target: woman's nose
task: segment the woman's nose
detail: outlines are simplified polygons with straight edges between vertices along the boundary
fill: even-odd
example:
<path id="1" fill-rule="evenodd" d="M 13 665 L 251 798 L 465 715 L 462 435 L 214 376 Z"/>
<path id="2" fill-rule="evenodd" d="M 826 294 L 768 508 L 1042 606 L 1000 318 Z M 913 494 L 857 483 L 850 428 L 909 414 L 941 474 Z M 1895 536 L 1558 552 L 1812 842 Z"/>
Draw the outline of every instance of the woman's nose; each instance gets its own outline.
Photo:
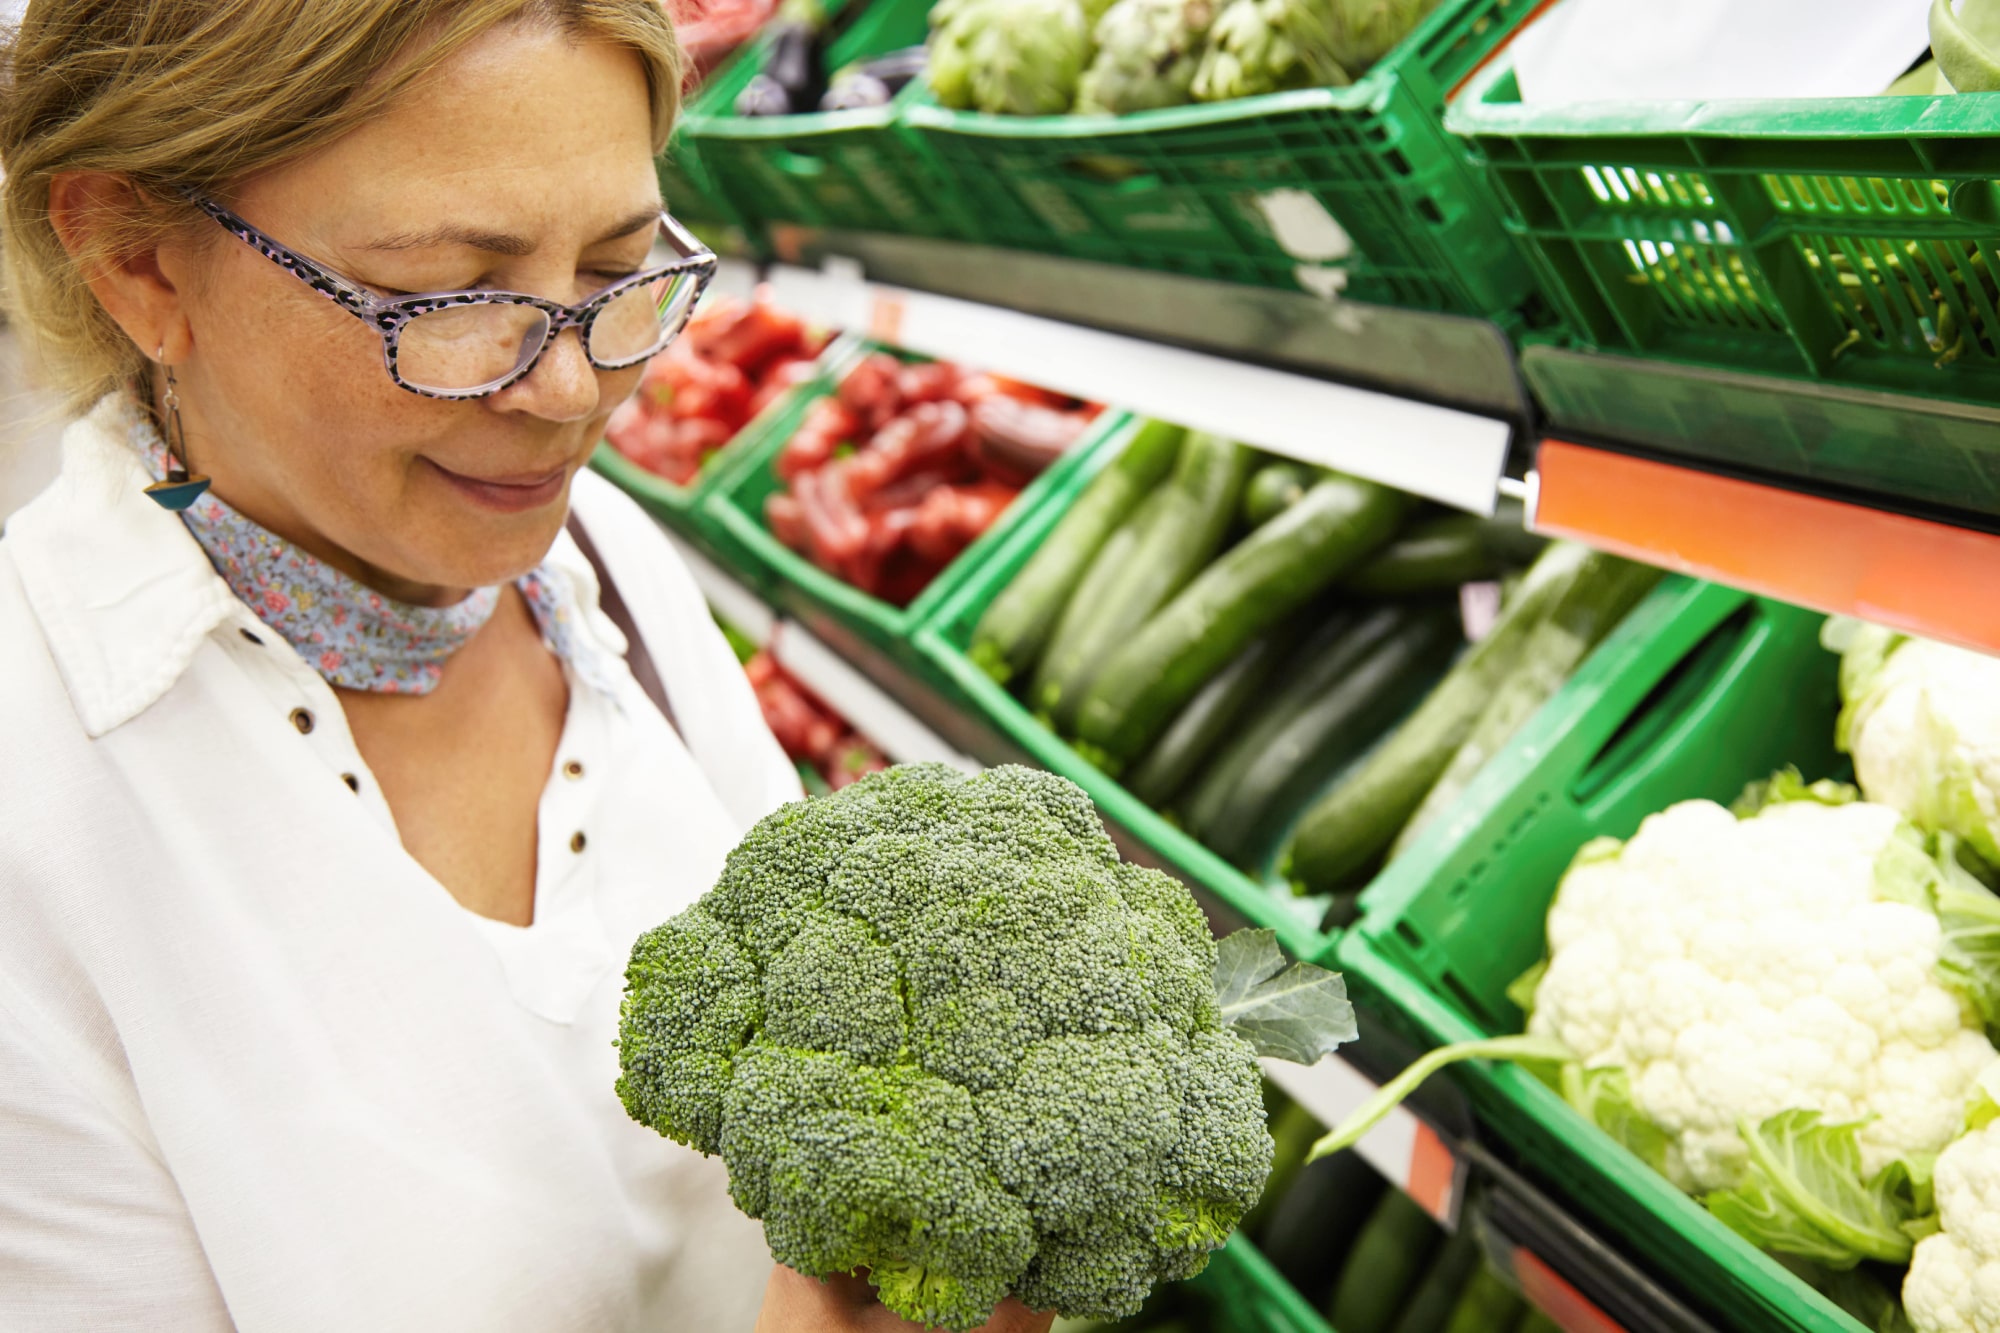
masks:
<path id="1" fill-rule="evenodd" d="M 502 393 L 509 407 L 557 422 L 585 419 L 597 410 L 601 395 L 596 373 L 584 350 L 579 329 L 570 328 L 557 335 L 543 351 L 533 370 Z"/>

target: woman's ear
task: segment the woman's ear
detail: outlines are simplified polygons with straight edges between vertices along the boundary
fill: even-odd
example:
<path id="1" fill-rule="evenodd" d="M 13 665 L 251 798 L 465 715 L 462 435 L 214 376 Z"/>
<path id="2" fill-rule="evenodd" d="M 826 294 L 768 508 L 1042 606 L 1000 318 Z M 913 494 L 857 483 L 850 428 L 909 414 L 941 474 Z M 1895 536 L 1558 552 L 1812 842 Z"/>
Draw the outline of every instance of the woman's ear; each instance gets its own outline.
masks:
<path id="1" fill-rule="evenodd" d="M 167 276 L 156 241 L 121 247 L 115 239 L 122 221 L 151 206 L 127 177 L 109 172 L 58 173 L 51 181 L 49 206 L 52 226 L 68 254 L 81 265 L 84 279 L 101 306 L 149 358 L 159 348 L 168 364 L 184 359 L 191 349 L 192 335 L 184 305 L 184 292 Z"/>

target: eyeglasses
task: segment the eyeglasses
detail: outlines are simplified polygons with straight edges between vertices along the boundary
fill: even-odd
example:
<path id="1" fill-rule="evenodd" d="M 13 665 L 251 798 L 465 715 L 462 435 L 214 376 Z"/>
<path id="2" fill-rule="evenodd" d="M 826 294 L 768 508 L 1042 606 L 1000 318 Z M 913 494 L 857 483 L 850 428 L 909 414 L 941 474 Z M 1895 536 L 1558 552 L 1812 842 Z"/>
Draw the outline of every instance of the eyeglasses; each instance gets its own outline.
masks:
<path id="1" fill-rule="evenodd" d="M 609 372 L 641 364 L 669 344 L 682 330 L 716 269 L 716 256 L 664 211 L 660 216 L 662 239 L 676 257 L 621 279 L 574 306 L 519 293 L 487 290 L 446 291 L 384 299 L 283 245 L 209 199 L 189 190 L 184 197 L 238 238 L 376 330 L 382 339 L 386 367 L 395 384 L 418 395 L 442 399 L 473 399 L 496 393 L 530 373 L 551 341 L 567 329 L 576 327 L 591 365 Z"/>

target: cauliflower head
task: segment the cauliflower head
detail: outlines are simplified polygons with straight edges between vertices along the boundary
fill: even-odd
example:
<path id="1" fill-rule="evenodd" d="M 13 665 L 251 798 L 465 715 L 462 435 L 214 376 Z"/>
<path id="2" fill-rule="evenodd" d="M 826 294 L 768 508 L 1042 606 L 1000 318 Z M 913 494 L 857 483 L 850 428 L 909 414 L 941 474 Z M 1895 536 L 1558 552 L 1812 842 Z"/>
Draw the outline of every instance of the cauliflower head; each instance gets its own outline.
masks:
<path id="1" fill-rule="evenodd" d="M 1996 1055 L 1969 1000 L 1939 979 L 1944 933 L 1926 895 L 1939 874 L 1916 832 L 1892 808 L 1864 803 L 1824 804 L 1822 798 L 1782 800 L 1743 820 L 1711 801 L 1689 801 L 1650 817 L 1623 847 L 1608 839 L 1584 849 L 1565 878 L 1547 920 L 1551 957 L 1535 995 L 1529 1032 L 1567 1044 L 1586 1068 L 1624 1070 L 1633 1106 L 1666 1136 L 1663 1170 L 1680 1187 L 1699 1194 L 1730 1189 L 1743 1178 L 1748 1152 L 1743 1129 L 1786 1111 L 1818 1112 L 1827 1124 L 1857 1123 L 1862 1175 L 1872 1177 L 1893 1162 L 1938 1152 L 1961 1131 L 1966 1092 Z"/>
<path id="2" fill-rule="evenodd" d="M 1829 622 L 1823 640 L 1842 653 L 1841 684 L 1844 706 L 1838 729 L 1840 747 L 1853 755 L 1858 783 L 1868 799 L 1894 808 L 1925 831 L 1959 837 L 1989 863 L 2000 864 L 2000 658 L 1921 639 L 1909 638 L 1880 627 L 1839 619 Z"/>
<path id="3" fill-rule="evenodd" d="M 1917 1244 L 1903 1288 L 1904 1307 L 1918 1333 L 2000 1333 L 2000 1120 L 1972 1131 L 1946 1148 L 1936 1162 L 1934 1184 L 1941 1230 Z"/>
<path id="4" fill-rule="evenodd" d="M 1260 1195 L 1274 1152 L 1263 1122 L 1258 1064 L 1250 1044 L 1222 1025 L 1214 988 L 1217 947 L 1192 896 L 1171 876 L 1121 862 L 1085 793 L 1060 777 L 1011 766 L 969 777 L 942 765 L 908 765 L 869 777 L 833 795 L 789 805 L 758 823 L 732 854 L 716 886 L 695 905 L 641 938 L 631 956 L 621 1022 L 619 1094 L 634 1119 L 726 1163 L 737 1206 L 762 1222 L 775 1259 L 808 1275 L 867 1269 L 885 1305 L 918 1323 L 962 1330 L 981 1323 L 1006 1295 L 1068 1315 L 1119 1317 L 1136 1311 L 1154 1283 L 1193 1276 Z"/>

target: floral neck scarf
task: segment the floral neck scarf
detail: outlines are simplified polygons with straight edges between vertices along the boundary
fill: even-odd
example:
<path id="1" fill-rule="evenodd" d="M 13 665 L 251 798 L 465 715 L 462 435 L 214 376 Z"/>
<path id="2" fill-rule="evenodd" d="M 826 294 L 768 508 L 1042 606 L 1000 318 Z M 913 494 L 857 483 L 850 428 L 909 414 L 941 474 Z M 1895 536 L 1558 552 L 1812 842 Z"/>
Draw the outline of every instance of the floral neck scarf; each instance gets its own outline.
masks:
<path id="1" fill-rule="evenodd" d="M 400 602 L 374 591 L 247 518 L 210 491 L 180 515 L 230 589 L 333 686 L 380 693 L 427 694 L 439 684 L 444 663 L 485 625 L 499 604 L 500 587 L 479 588 L 451 607 L 427 607 Z M 613 694 L 600 649 L 578 631 L 583 617 L 570 580 L 543 564 L 516 581 L 549 648 L 591 686 Z M 130 438 L 155 480 L 165 477 L 169 461 L 164 441 L 147 412 L 134 411 Z"/>

